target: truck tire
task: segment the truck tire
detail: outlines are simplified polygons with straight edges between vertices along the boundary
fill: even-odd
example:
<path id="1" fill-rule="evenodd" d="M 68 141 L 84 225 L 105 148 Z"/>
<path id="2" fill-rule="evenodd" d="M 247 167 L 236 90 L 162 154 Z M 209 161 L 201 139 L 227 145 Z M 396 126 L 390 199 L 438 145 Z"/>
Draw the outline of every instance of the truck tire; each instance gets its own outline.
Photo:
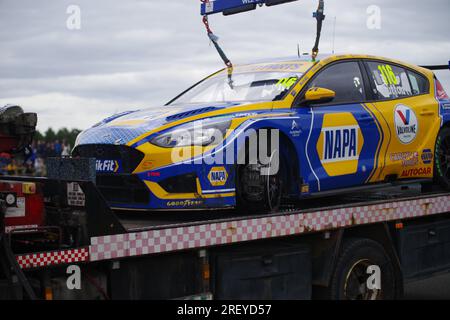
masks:
<path id="1" fill-rule="evenodd" d="M 441 129 L 436 142 L 434 168 L 434 180 L 444 188 L 447 190 L 450 190 L 450 127 L 445 127 Z"/>
<path id="2" fill-rule="evenodd" d="M 399 279 L 396 279 L 396 275 L 395 268 L 390 257 L 379 243 L 369 239 L 359 238 L 350 238 L 345 241 L 341 252 L 337 260 L 336 266 L 329 286 L 326 291 L 329 299 L 334 300 L 391 300 L 397 298 L 398 286 Z M 367 282 L 372 273 L 369 274 L 367 268 L 370 266 L 379 266 L 381 273 L 381 287 L 378 289 L 368 289 Z"/>

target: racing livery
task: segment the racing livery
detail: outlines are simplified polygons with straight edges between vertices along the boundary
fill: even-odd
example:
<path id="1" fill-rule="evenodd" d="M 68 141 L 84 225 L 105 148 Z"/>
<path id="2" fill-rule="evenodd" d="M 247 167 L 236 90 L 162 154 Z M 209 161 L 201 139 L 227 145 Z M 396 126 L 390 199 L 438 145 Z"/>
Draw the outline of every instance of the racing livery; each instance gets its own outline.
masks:
<path id="1" fill-rule="evenodd" d="M 386 58 L 362 55 L 332 55 L 313 62 L 305 58 L 237 66 L 219 71 L 203 80 L 162 107 L 120 113 L 98 123 L 78 136 L 73 156 L 95 157 L 97 162 L 97 184 L 112 207 L 137 210 L 226 208 L 230 207 L 255 208 L 263 210 L 276 209 L 284 199 L 300 199 L 349 188 L 407 179 L 434 179 L 446 188 L 450 188 L 450 100 L 439 82 L 430 70 Z M 255 132 L 258 149 L 265 143 L 274 146 L 266 156 L 270 161 L 249 161 L 248 145 Z M 269 137 L 262 144 L 259 133 L 269 131 Z M 277 170 L 262 170 L 275 167 L 274 158 L 278 159 Z"/>

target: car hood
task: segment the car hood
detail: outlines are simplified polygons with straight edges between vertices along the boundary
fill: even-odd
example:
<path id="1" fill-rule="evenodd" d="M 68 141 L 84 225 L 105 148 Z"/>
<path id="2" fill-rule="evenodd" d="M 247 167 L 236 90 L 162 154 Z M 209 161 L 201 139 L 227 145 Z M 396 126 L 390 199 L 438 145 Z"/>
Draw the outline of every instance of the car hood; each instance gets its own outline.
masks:
<path id="1" fill-rule="evenodd" d="M 149 131 L 156 129 L 166 124 L 197 115 L 203 114 L 242 105 L 245 103 L 221 103 L 223 104 L 191 105 L 181 106 L 177 105 L 171 106 L 164 106 L 157 108 L 151 108 L 140 110 L 123 112 L 112 116 L 105 119 L 79 134 L 75 145 L 96 144 L 112 144 L 119 145 L 126 144 Z"/>

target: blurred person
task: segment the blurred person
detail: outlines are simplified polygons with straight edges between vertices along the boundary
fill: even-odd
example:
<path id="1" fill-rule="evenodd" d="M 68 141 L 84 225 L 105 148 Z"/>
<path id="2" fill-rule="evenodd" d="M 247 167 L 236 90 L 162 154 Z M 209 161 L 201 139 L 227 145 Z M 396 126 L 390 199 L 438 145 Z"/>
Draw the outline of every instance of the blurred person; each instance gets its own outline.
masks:
<path id="1" fill-rule="evenodd" d="M 56 140 L 53 145 L 54 152 L 56 157 L 57 157 L 61 156 L 62 152 L 62 146 L 60 142 L 58 141 L 60 140 Z"/>
<path id="2" fill-rule="evenodd" d="M 10 155 L 6 153 L 2 153 L 1 155 L 0 153 L 0 175 L 7 175 L 8 173 L 7 167 L 11 160 L 11 156 Z"/>
<path id="3" fill-rule="evenodd" d="M 45 157 L 45 145 L 43 141 L 41 140 L 40 139 L 37 143 L 36 150 L 37 148 L 37 157 Z"/>
<path id="4" fill-rule="evenodd" d="M 71 150 L 70 145 L 65 141 L 67 140 L 63 140 L 63 145 L 61 155 L 62 157 L 66 157 L 70 156 L 70 152 Z"/>
<path id="5" fill-rule="evenodd" d="M 19 171 L 18 173 L 19 169 L 17 163 L 15 159 L 12 159 L 8 165 L 7 164 L 7 169 L 8 175 L 18 175 Z"/>
<path id="6" fill-rule="evenodd" d="M 43 158 L 39 157 L 37 158 L 36 159 L 34 165 L 34 172 L 35 176 L 45 176 L 46 172 L 45 168 L 45 164 Z"/>
<path id="7" fill-rule="evenodd" d="M 46 145 L 44 159 L 50 157 L 55 157 L 56 155 L 55 149 L 54 147 L 54 143 L 49 142 L 48 141 Z"/>
<path id="8" fill-rule="evenodd" d="M 34 166 L 33 162 L 32 162 L 28 160 L 25 164 L 24 169 L 24 171 L 25 175 L 30 176 L 32 176 L 34 173 Z"/>

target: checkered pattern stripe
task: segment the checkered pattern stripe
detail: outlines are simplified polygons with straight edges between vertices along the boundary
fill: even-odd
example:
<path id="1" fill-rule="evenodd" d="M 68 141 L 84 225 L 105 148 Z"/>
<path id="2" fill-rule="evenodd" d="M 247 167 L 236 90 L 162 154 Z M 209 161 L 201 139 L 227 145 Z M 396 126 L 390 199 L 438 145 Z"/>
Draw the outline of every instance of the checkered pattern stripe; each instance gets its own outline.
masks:
<path id="1" fill-rule="evenodd" d="M 396 202 L 367 206 L 361 206 L 354 216 L 355 224 L 363 224 L 403 219 L 418 217 L 442 213 L 450 212 L 450 196 L 442 196 L 444 197 L 428 198 Z"/>
<path id="2" fill-rule="evenodd" d="M 90 260 L 95 261 L 189 249 L 225 244 L 300 234 L 309 232 L 329 230 L 341 227 L 410 218 L 441 213 L 450 212 L 450 196 L 439 197 L 386 203 L 374 205 L 349 207 L 339 209 L 319 211 L 308 213 L 296 213 L 277 216 L 234 221 L 149 231 L 92 238 L 89 250 Z"/>
<path id="3" fill-rule="evenodd" d="M 66 264 L 85 262 L 89 261 L 89 251 L 87 247 L 82 248 L 73 249 L 58 251 L 46 252 L 31 254 L 19 255 L 15 257 L 20 267 L 23 269 L 39 268 L 44 267 Z"/>

